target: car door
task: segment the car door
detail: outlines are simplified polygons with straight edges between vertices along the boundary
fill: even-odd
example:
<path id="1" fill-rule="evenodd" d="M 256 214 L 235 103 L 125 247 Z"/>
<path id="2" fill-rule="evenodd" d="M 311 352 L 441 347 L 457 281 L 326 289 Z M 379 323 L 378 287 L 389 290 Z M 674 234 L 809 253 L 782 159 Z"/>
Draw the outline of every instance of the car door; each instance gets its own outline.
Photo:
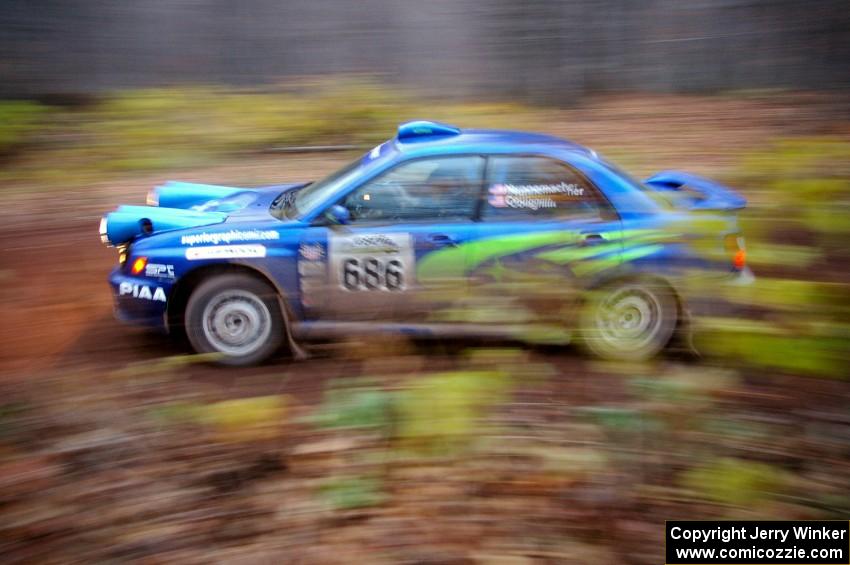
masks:
<path id="1" fill-rule="evenodd" d="M 351 190 L 336 203 L 348 209 L 351 221 L 346 225 L 316 227 L 306 230 L 301 246 L 299 272 L 303 300 L 309 305 L 308 317 L 330 321 L 389 322 L 428 322 L 429 312 L 437 305 L 450 303 L 468 290 L 464 271 L 465 259 L 463 246 L 477 234 L 473 219 L 483 181 L 484 158 L 476 155 L 420 158 L 403 162 Z M 462 268 L 449 270 L 433 269 L 419 271 L 418 266 L 436 253 L 449 253 Z"/>
<path id="2" fill-rule="evenodd" d="M 512 156 L 489 156 L 485 182 L 485 195 L 481 208 L 475 243 L 468 246 L 466 259 L 470 275 L 471 292 L 475 297 L 475 312 L 467 318 L 501 324 L 559 323 L 567 318 L 585 280 L 620 263 L 622 226 L 618 216 L 604 196 L 585 176 L 565 162 L 542 156 Z"/>

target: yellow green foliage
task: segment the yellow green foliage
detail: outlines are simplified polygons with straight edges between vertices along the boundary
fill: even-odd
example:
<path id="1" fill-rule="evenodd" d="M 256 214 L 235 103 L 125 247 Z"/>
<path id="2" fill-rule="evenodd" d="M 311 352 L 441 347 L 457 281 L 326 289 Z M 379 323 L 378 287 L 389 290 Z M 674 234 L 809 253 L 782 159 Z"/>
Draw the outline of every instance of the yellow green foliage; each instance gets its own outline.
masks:
<path id="1" fill-rule="evenodd" d="M 760 313 L 759 321 L 741 321 L 740 316 L 723 318 L 705 318 L 698 320 L 697 345 L 699 351 L 737 363 L 765 367 L 793 374 L 846 378 L 850 354 L 850 327 L 846 324 L 850 311 L 850 290 L 846 281 L 846 266 L 849 259 L 846 237 L 850 234 L 850 141 L 835 137 L 780 140 L 744 158 L 733 184 L 746 189 L 751 205 L 740 214 L 751 266 L 755 269 L 756 279 L 751 285 L 722 289 L 725 298 L 741 309 L 754 309 Z M 768 268 L 774 274 L 771 278 L 763 274 Z"/>
<path id="2" fill-rule="evenodd" d="M 820 326 L 806 332 L 783 329 L 765 323 L 739 323 L 733 320 L 715 321 L 710 322 L 702 321 L 703 328 L 698 335 L 697 346 L 701 351 L 728 359 L 733 362 L 768 367 L 790 373 L 813 376 L 847 378 L 847 342 L 848 328 Z M 715 324 L 712 329 L 708 324 Z"/>
<path id="3" fill-rule="evenodd" d="M 724 289 L 725 298 L 740 307 L 756 307 L 772 313 L 771 321 L 746 320 L 732 317 L 701 318 L 697 321 L 696 346 L 703 353 L 724 358 L 733 362 L 768 367 L 790 373 L 841 378 L 847 378 L 848 351 L 850 328 L 846 323 L 850 305 L 847 299 L 847 285 L 842 283 L 830 283 L 802 280 L 759 277 L 750 285 Z"/>
<path id="4" fill-rule="evenodd" d="M 212 86 L 195 86 L 134 90 L 112 93 L 82 110 L 55 109 L 50 144 L 30 149 L 26 157 L 1 174 L 4 180 L 36 181 L 41 184 L 89 182 L 110 173 L 193 166 L 237 152 L 292 146 L 355 145 L 363 150 L 392 136 L 399 122 L 425 117 L 455 122 L 466 127 L 533 127 L 532 118 L 539 114 L 511 104 L 459 103 L 435 106 L 407 95 L 398 89 L 360 78 L 348 78 L 300 83 L 289 89 L 260 91 Z M 19 143 L 38 126 L 44 107 L 29 101 L 0 104 L 0 151 Z"/>
<path id="5" fill-rule="evenodd" d="M 689 410 L 693 410 L 710 405 L 717 393 L 734 388 L 738 383 L 736 376 L 733 372 L 717 369 L 704 368 L 699 370 L 688 368 L 667 371 L 662 377 L 654 376 L 650 378 L 635 378 L 630 381 L 631 388 L 641 397 L 648 401 L 655 403 L 668 403 Z"/>
<path id="6" fill-rule="evenodd" d="M 44 126 L 45 119 L 48 109 L 39 103 L 28 101 L 0 101 L 0 153 L 11 150 L 23 143 L 34 133 Z"/>
<path id="7" fill-rule="evenodd" d="M 319 493 L 334 510 L 345 510 L 375 506 L 384 502 L 387 498 L 383 491 L 381 481 L 375 477 L 345 477 L 333 479 L 326 482 L 320 487 Z"/>
<path id="8" fill-rule="evenodd" d="M 326 391 L 322 405 L 309 419 L 313 423 L 321 427 L 336 429 L 370 429 L 383 430 L 389 425 L 392 407 L 392 398 L 390 393 L 373 387 L 363 388 L 333 388 Z"/>
<path id="9" fill-rule="evenodd" d="M 268 439 L 278 436 L 286 414 L 287 400 L 283 395 L 267 396 L 235 399 L 205 405 L 197 408 L 195 416 L 199 422 L 208 426 L 215 432 L 220 440 L 227 441 L 246 441 Z"/>
<path id="10" fill-rule="evenodd" d="M 397 437 L 412 447 L 421 447 L 433 451 L 456 447 L 466 442 L 476 433 L 487 410 L 504 399 L 509 390 L 510 378 L 504 373 L 497 371 L 477 371 L 471 370 L 433 374 L 412 381 L 410 388 L 398 393 L 395 409 L 398 420 L 397 427 Z"/>
<path id="11" fill-rule="evenodd" d="M 790 480 L 786 472 L 766 464 L 730 458 L 723 458 L 701 467 L 692 468 L 684 473 L 681 478 L 681 485 L 702 497 L 718 503 L 750 508 L 783 492 Z"/>
<path id="12" fill-rule="evenodd" d="M 819 235 L 822 244 L 832 247 L 840 245 L 840 237 L 850 234 L 850 140 L 835 137 L 781 139 L 764 150 L 746 156 L 736 176 L 736 183 L 748 188 L 753 197 L 753 205 L 744 217 L 747 236 L 759 239 L 771 237 L 781 239 L 783 230 L 794 229 L 809 230 Z"/>

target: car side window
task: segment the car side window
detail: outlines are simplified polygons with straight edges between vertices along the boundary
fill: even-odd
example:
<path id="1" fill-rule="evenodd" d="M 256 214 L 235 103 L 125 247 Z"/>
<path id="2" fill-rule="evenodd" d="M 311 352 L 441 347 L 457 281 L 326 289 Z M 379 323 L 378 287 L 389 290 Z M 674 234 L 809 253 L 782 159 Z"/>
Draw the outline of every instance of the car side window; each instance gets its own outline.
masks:
<path id="1" fill-rule="evenodd" d="M 482 215 L 484 221 L 521 220 L 536 218 L 554 220 L 576 218 L 598 218 L 607 213 L 610 207 L 605 199 L 592 184 L 576 171 L 564 163 L 546 157 L 512 156 L 495 156 L 490 158 L 488 165 L 487 193 Z"/>
<path id="2" fill-rule="evenodd" d="M 446 157 L 421 159 L 403 163 L 352 191 L 341 204 L 348 209 L 352 218 L 352 223 L 430 220 L 434 219 L 459 220 L 471 219 L 480 193 L 485 159 L 479 156 L 452 156 Z"/>

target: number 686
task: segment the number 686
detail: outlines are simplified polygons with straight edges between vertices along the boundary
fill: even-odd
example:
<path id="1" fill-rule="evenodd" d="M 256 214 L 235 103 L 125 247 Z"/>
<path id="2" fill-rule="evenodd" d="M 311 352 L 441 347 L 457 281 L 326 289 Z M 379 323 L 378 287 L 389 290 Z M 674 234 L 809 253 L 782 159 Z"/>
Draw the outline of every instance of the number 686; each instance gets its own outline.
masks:
<path id="1" fill-rule="evenodd" d="M 361 260 L 356 258 L 347 258 L 342 263 L 342 284 L 344 288 L 351 291 L 362 290 L 380 290 L 384 289 L 392 291 L 404 289 L 404 271 L 403 264 L 398 258 L 385 261 L 374 257 L 366 257 Z"/>

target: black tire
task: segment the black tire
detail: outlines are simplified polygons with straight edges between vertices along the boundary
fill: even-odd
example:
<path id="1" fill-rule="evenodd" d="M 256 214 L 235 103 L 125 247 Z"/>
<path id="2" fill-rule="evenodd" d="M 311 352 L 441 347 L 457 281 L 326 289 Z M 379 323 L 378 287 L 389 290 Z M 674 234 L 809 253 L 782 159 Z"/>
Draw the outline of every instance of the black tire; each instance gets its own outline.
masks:
<path id="1" fill-rule="evenodd" d="M 582 310 L 580 321 L 581 343 L 590 353 L 605 359 L 633 361 L 645 360 L 653 357 L 663 350 L 671 340 L 678 322 L 678 308 L 676 298 L 668 285 L 659 281 L 637 279 L 618 281 L 590 291 Z"/>
<path id="2" fill-rule="evenodd" d="M 270 285 L 254 277 L 244 274 L 226 274 L 213 277 L 201 283 L 192 293 L 188 301 L 185 314 L 186 334 L 194 350 L 199 353 L 218 353 L 222 355 L 219 363 L 232 366 L 244 366 L 257 364 L 267 359 L 279 349 L 284 340 L 286 328 L 277 293 Z"/>

